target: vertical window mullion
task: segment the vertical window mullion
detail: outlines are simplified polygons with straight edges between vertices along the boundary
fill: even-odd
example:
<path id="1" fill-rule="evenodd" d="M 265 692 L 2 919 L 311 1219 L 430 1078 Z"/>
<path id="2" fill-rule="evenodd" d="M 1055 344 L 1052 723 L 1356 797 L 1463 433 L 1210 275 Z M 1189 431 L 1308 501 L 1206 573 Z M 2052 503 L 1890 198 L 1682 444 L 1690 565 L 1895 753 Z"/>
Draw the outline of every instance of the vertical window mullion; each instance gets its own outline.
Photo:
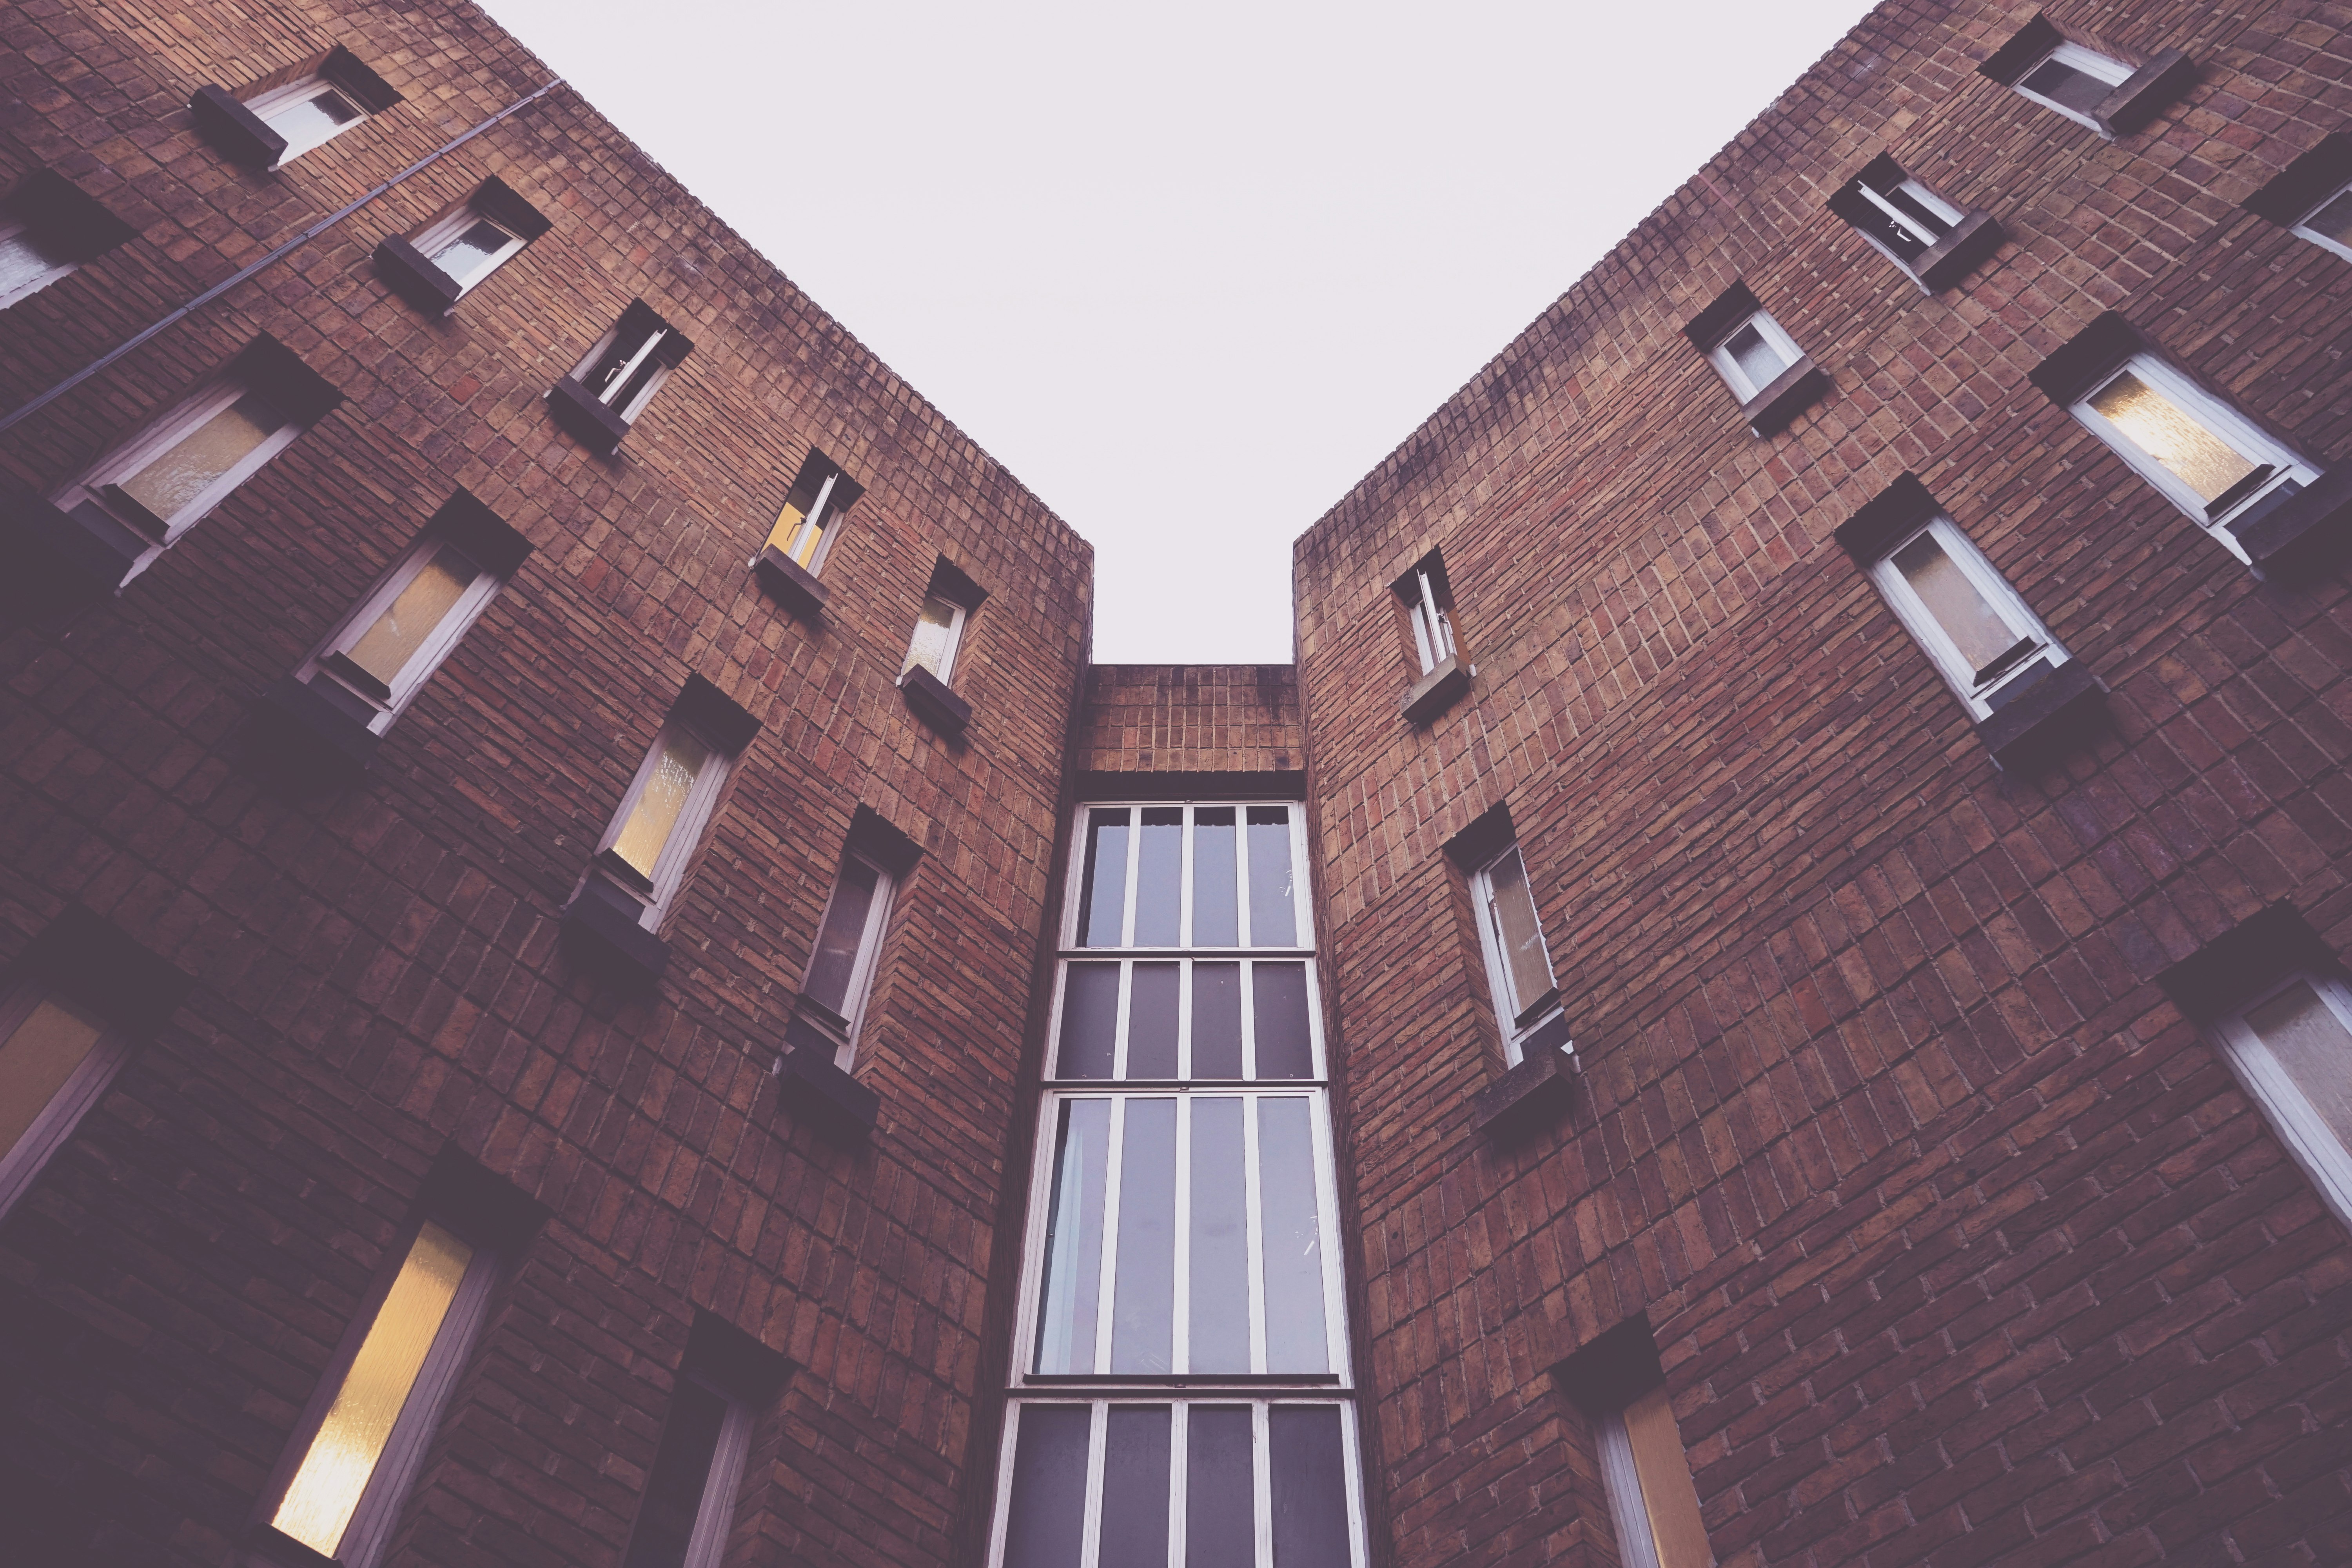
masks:
<path id="1" fill-rule="evenodd" d="M 1267 1370 L 1265 1289 L 1263 1253 L 1265 1242 L 1262 1209 L 1262 1187 L 1258 1125 L 1258 1096 L 1250 1093 L 1242 1097 L 1244 1110 L 1245 1258 L 1247 1270 L 1251 1372 L 1261 1374 Z"/>
<path id="2" fill-rule="evenodd" d="M 1124 1120 L 1129 1096 L 1120 1094 L 1111 1096 L 1110 1134 L 1106 1152 L 1107 1168 L 1104 1193 L 1103 1239 L 1098 1279 L 1097 1324 L 1093 1371 L 1097 1374 L 1108 1373 L 1113 1332 L 1124 1149 Z"/>

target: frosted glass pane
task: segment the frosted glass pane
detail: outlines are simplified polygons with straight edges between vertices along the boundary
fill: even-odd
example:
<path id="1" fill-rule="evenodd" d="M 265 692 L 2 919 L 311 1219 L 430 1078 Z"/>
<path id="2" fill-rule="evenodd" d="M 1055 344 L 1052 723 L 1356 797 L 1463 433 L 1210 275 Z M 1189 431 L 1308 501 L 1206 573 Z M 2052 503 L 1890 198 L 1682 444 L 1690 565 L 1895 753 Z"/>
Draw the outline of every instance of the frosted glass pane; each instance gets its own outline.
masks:
<path id="1" fill-rule="evenodd" d="M 1268 1410 L 1272 1530 L 1275 1568 L 1349 1568 L 1351 1558 L 1347 1513 L 1347 1488 L 1339 1410 L 1335 1405 L 1276 1405 Z"/>
<path id="2" fill-rule="evenodd" d="M 439 551 L 351 647 L 347 658 L 388 687 L 477 576 L 475 570 L 453 551 Z"/>
<path id="3" fill-rule="evenodd" d="M 206 421 L 121 483 L 121 489 L 158 518 L 170 523 L 206 489 L 237 465 L 285 423 L 278 413 L 259 398 L 249 394 Z"/>
<path id="4" fill-rule="evenodd" d="M 1180 944 L 1182 814 L 1181 808 L 1145 808 L 1141 813 L 1141 841 L 1139 847 L 1135 932 L 1133 945 L 1147 947 L 1172 947 Z"/>
<path id="5" fill-rule="evenodd" d="M 1067 968 L 1056 1075 L 1065 1079 L 1108 1079 L 1113 1075 L 1118 997 L 1119 966 L 1114 963 L 1076 963 Z"/>
<path id="6" fill-rule="evenodd" d="M 856 963 L 879 884 L 879 873 L 870 864 L 853 858 L 845 861 L 813 955 L 805 994 L 836 1014 L 845 1016 L 849 1006 L 848 992 L 856 975 Z"/>
<path id="7" fill-rule="evenodd" d="M 1725 346 L 1733 360 L 1756 392 L 1760 393 L 1786 369 L 1789 363 L 1772 344 L 1766 341 L 1757 327 L 1751 324 L 1741 328 L 1728 339 Z"/>
<path id="8" fill-rule="evenodd" d="M 1259 1101 L 1259 1139 L 1267 1369 L 1268 1373 L 1318 1373 L 1330 1370 L 1325 1317 L 1323 1265 L 1308 1102 L 1303 1099 L 1271 1099 Z"/>
<path id="9" fill-rule="evenodd" d="M 510 236 L 495 225 L 486 220 L 473 223 L 432 258 L 436 266 L 461 284 L 469 282 L 509 244 Z"/>
<path id="10" fill-rule="evenodd" d="M 2047 61 L 2025 78 L 2022 86 L 2045 98 L 2085 113 L 2092 112 L 2112 89 L 2109 83 L 2054 59 Z"/>
<path id="11" fill-rule="evenodd" d="M 1196 962 L 1192 967 L 1192 1078 L 1239 1079 L 1243 1075 L 1239 963 L 1231 962 L 1214 963 Z"/>
<path id="12" fill-rule="evenodd" d="M 1110 1371 L 1161 1374 L 1172 1371 L 1176 1110 L 1173 1100 L 1129 1100 L 1125 1117 Z"/>
<path id="13" fill-rule="evenodd" d="M 1192 945 L 1207 947 L 1236 946 L 1239 942 L 1235 815 L 1232 807 L 1198 808 L 1194 811 Z"/>
<path id="14" fill-rule="evenodd" d="M 1260 1079 L 1308 1079 L 1315 1076 L 1309 1025 L 1306 967 L 1303 963 L 1259 963 L 1254 966 L 1252 981 L 1255 1051 L 1255 1076 Z"/>
<path id="15" fill-rule="evenodd" d="M 323 1554 L 333 1557 L 473 1256 L 473 1248 L 446 1231 L 429 1223 L 423 1226 L 271 1521 L 276 1529 Z"/>
<path id="16" fill-rule="evenodd" d="M 1144 1079 L 1172 1079 L 1178 1076 L 1179 1014 L 1181 966 L 1174 963 L 1140 963 L 1133 965 L 1129 1025 L 1127 1078 Z"/>
<path id="17" fill-rule="evenodd" d="M 677 1385 L 623 1568 L 684 1568 L 727 1413 L 727 1402 L 713 1391 L 689 1379 L 680 1378 Z"/>
<path id="18" fill-rule="evenodd" d="M 1250 896 L 1251 945 L 1260 947 L 1289 947 L 1298 945 L 1288 807 L 1280 806 L 1247 807 Z"/>
<path id="19" fill-rule="evenodd" d="M 288 142 L 288 158 L 322 142 L 341 128 L 361 118 L 360 111 L 337 92 L 330 89 L 310 98 L 299 100 L 273 110 L 262 117 L 269 127 Z"/>
<path id="20" fill-rule="evenodd" d="M 1078 946 L 1086 947 L 1116 947 L 1122 943 L 1129 813 L 1126 808 L 1093 810 L 1089 815 L 1086 868 L 1082 886 Z"/>
<path id="21" fill-rule="evenodd" d="M 2352 191 L 2347 191 L 2329 201 L 2305 221 L 2305 226 L 2345 245 L 2352 246 Z"/>
<path id="22" fill-rule="evenodd" d="M 44 997 L 0 1046 L 0 1152 L 13 1150 L 35 1120 L 88 1058 L 104 1029 L 99 1015 L 61 997 Z"/>
<path id="23" fill-rule="evenodd" d="M 1003 1568 L 1076 1568 L 1081 1560 L 1092 1408 L 1087 1405 L 1031 1405 L 1021 1406 L 1013 1477 L 1008 1500 Z"/>
<path id="24" fill-rule="evenodd" d="M 709 749 L 690 734 L 675 732 L 663 736 L 656 763 L 613 847 L 620 858 L 649 879 L 700 772 L 709 759 Z"/>
<path id="25" fill-rule="evenodd" d="M 2299 982 L 2283 994 L 2247 1013 L 2247 1023 L 2325 1122 L 2347 1147 L 2352 1147 L 2352 1037 L 2310 984 Z"/>
<path id="26" fill-rule="evenodd" d="M 1238 1098 L 1199 1098 L 1192 1102 L 1191 1154 L 1190 1371 L 1196 1373 L 1248 1373 L 1250 1369 L 1245 1174 L 1243 1101 Z"/>
<path id="27" fill-rule="evenodd" d="M 905 668 L 911 668 L 919 665 L 945 679 L 944 668 L 950 648 L 956 606 L 943 599 L 932 596 L 925 601 L 912 641 Z"/>
<path id="28" fill-rule="evenodd" d="M 1537 912 L 1519 852 L 1515 847 L 1488 870 L 1489 912 L 1514 995 L 1507 1001 L 1514 1018 L 1551 990 L 1552 980 Z"/>
<path id="29" fill-rule="evenodd" d="M 2019 639 L 1932 534 L 1923 534 L 1895 552 L 1893 559 L 1897 569 L 1973 669 L 1984 668 L 2007 651 Z"/>
<path id="30" fill-rule="evenodd" d="M 1170 1406 L 1112 1406 L 1108 1409 L 1097 1561 L 1104 1568 L 1167 1568 L 1169 1539 L 1171 1444 L 1171 1419 Z"/>
<path id="31" fill-rule="evenodd" d="M 2118 428 L 2131 441 L 2189 485 L 2202 499 L 2209 502 L 2252 472 L 2258 466 L 2197 423 L 2166 397 L 2129 373 L 2116 378 L 2091 400 L 2092 406 Z"/>
<path id="32" fill-rule="evenodd" d="M 27 232 L 0 237 L 0 300 L 37 280 L 49 271 L 55 264 L 41 251 Z"/>
<path id="33" fill-rule="evenodd" d="M 1092 1100 L 1064 1102 L 1045 1247 L 1045 1261 L 1035 1371 L 1042 1373 L 1093 1373 L 1098 1311 L 1110 1102 Z"/>
<path id="34" fill-rule="evenodd" d="M 1188 1414 L 1185 1568 L 1256 1568 L 1252 1414 L 1248 1407 L 1193 1407 Z"/>

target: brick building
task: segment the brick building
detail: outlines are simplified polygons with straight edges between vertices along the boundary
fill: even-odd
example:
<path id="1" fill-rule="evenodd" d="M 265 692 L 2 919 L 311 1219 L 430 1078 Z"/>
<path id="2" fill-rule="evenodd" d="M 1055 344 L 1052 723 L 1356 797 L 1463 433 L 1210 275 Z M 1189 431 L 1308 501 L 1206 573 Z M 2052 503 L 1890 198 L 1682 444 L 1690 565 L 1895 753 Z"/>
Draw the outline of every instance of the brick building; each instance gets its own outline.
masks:
<path id="1" fill-rule="evenodd" d="M 504 33 L 466 6 L 55 4 L 6 12 L 0 153 L 0 1498 L 22 1563 L 1065 1565 L 2330 1563 L 2352 1561 L 2352 619 L 2342 551 L 2352 492 L 2352 6 L 1888 0 L 1298 540 L 1295 668 L 1092 666 L 1087 543 Z"/>

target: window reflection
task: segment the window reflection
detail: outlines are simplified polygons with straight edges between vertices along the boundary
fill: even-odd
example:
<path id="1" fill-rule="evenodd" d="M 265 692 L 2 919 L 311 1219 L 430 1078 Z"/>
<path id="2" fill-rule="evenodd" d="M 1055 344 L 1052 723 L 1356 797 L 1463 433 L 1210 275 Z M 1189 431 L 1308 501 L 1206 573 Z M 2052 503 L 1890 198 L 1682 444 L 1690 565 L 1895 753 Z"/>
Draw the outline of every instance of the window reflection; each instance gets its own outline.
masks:
<path id="1" fill-rule="evenodd" d="M 2136 445 L 2181 479 L 2204 500 L 2212 501 L 2255 470 L 2257 464 L 2226 444 L 2136 375 L 2128 373 L 2117 377 L 2091 400 L 2091 405 Z"/>

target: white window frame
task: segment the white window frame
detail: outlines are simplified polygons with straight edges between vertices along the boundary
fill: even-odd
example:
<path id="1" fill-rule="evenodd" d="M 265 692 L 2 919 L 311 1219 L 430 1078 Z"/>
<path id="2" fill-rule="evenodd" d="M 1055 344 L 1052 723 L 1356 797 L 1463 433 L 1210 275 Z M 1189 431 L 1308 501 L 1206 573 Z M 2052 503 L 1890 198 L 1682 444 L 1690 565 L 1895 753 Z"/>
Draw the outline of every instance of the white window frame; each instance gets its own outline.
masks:
<path id="1" fill-rule="evenodd" d="M 2134 74 L 2134 67 L 2070 41 L 2062 41 L 2020 73 L 2013 87 L 2020 95 L 2090 129 L 2104 137 L 2109 134 L 2089 112 L 2074 109 L 2024 86 L 2025 80 L 2042 66 L 2054 61 L 2107 84 L 2111 88 L 2122 85 Z"/>
<path id="2" fill-rule="evenodd" d="M 588 876 L 600 878 L 643 904 L 638 923 L 646 930 L 656 930 L 683 886 L 685 870 L 709 830 L 721 790 L 736 758 L 709 735 L 682 719 L 672 718 L 657 731 L 597 845 Z M 675 734 L 688 734 L 708 751 L 709 760 L 689 791 L 653 868 L 651 894 L 614 876 L 600 864 L 604 853 L 616 844 L 656 769 L 667 741 Z"/>
<path id="3" fill-rule="evenodd" d="M 1746 327 L 1754 326 L 1765 342 L 1786 358 L 1780 375 L 1784 375 L 1804 357 L 1803 352 L 1768 310 L 1760 308 L 1729 324 L 1708 350 L 1707 358 L 1743 405 L 1755 400 L 1766 388 L 1752 384 L 1729 351 L 1729 342 Z"/>
<path id="4" fill-rule="evenodd" d="M 314 648 L 294 674 L 305 685 L 322 679 L 378 710 L 367 727 L 377 735 L 387 731 L 505 585 L 505 576 L 489 571 L 438 529 L 428 529 Z M 476 575 L 391 681 L 388 700 L 352 686 L 325 662 L 331 654 L 346 653 L 442 550 L 450 551 L 475 568 Z"/>
<path id="5" fill-rule="evenodd" d="M 1249 954 L 1269 956 L 1312 954 L 1314 935 L 1303 802 L 1258 799 L 1236 800 L 1081 802 L 1076 808 L 1074 850 L 1063 912 L 1062 958 L 1101 957 L 1120 953 L 1187 952 L 1206 956 Z M 1288 809 L 1293 875 L 1294 931 L 1306 939 L 1286 947 L 1257 946 L 1253 941 L 1247 814 L 1250 808 L 1279 805 Z M 1180 889 L 1179 942 L 1174 948 L 1137 948 L 1134 940 L 1143 810 L 1179 807 L 1184 811 Z M 1194 834 L 1198 811 L 1229 809 L 1234 814 L 1238 945 L 1211 948 L 1192 942 Z M 1119 942 L 1116 947 L 1081 947 L 1079 924 L 1087 864 L 1087 829 L 1097 808 L 1129 811 Z"/>
<path id="6" fill-rule="evenodd" d="M 506 237 L 506 243 L 462 278 L 442 267 L 441 270 L 459 286 L 460 299 L 526 247 L 527 240 L 469 201 L 429 223 L 410 237 L 409 243 L 437 268 L 441 268 L 436 250 L 446 247 L 477 224 L 487 223 Z"/>
<path id="7" fill-rule="evenodd" d="M 1926 248 L 1931 249 L 1966 220 L 1966 215 L 1906 172 L 1897 183 L 1899 189 L 1931 210 L 1948 226 L 1945 235 L 1926 237 Z M 1915 260 L 1902 257 L 1869 230 L 1849 223 L 1854 233 L 1916 284 L 1924 293 L 1929 291 L 1917 272 Z M 1918 236 L 1917 220 L 1894 205 L 1884 194 L 1858 175 L 1853 183 L 1860 188 L 1866 201 L 1914 236 Z"/>
<path id="8" fill-rule="evenodd" d="M 1074 949 L 1062 954 L 1049 1021 L 1050 1068 L 1045 1081 L 1075 1089 L 1171 1081 L 1263 1086 L 1271 1089 L 1307 1086 L 1328 1079 L 1323 1023 L 1319 1013 L 1318 964 L 1310 950 L 1185 949 L 1180 950 Z M 1255 1028 L 1255 978 L 1260 963 L 1304 963 L 1309 1005 L 1310 1075 L 1300 1079 L 1264 1077 L 1258 1072 Z M 1112 1075 L 1104 1079 L 1077 1078 L 1064 1071 L 1059 1057 L 1070 967 L 1083 963 L 1117 964 L 1120 970 Z M 1239 963 L 1243 1077 L 1238 1079 L 1197 1079 L 1192 1065 L 1192 971 L 1197 963 Z M 1139 963 L 1175 963 L 1179 968 L 1177 1023 L 1178 1069 L 1175 1080 L 1129 1079 L 1129 1063 L 1135 967 Z"/>
<path id="9" fill-rule="evenodd" d="M 76 271 L 81 263 L 78 260 L 55 261 L 31 223 L 0 210 L 0 247 L 16 241 L 44 264 L 44 270 L 13 289 L 0 292 L 0 310 L 5 310 Z"/>
<path id="10" fill-rule="evenodd" d="M 1457 648 L 1449 615 L 1437 595 L 1429 572 L 1417 565 L 1413 574 L 1419 593 L 1407 605 L 1422 675 L 1432 674 L 1444 661 L 1455 656 Z"/>
<path id="11" fill-rule="evenodd" d="M 1957 525 L 1940 512 L 1927 523 L 1902 535 L 1868 568 L 1871 580 L 1915 642 L 1927 652 L 1940 676 L 1976 721 L 1985 720 L 1994 710 L 1990 698 L 2039 660 L 2054 668 L 2071 660 L 2071 654 Z M 1895 563 L 1895 556 L 1924 535 L 1932 535 L 1946 555 L 2013 632 L 2016 639 L 2032 637 L 2042 644 L 1979 687 L 1975 681 L 1976 667 L 1959 649 Z"/>
<path id="12" fill-rule="evenodd" d="M 2260 991 L 2210 1026 L 2208 1031 L 2241 1083 L 2335 1215 L 2347 1226 L 2352 1226 L 2352 1153 L 2246 1022 L 2247 1014 L 2296 985 L 2308 985 L 2347 1030 L 2352 1032 L 2352 992 L 2340 978 L 2301 969 Z"/>
<path id="13" fill-rule="evenodd" d="M 229 496 L 310 428 L 243 377 L 231 374 L 214 378 L 155 416 L 141 431 L 111 449 L 49 497 L 52 505 L 68 511 L 85 500 L 95 504 L 148 543 L 124 575 L 124 584 L 137 577 Z M 102 487 L 132 478 L 207 421 L 251 393 L 279 411 L 283 423 L 170 518 L 163 519 L 164 531 L 159 540 L 142 524 L 121 515 L 102 493 Z"/>
<path id="14" fill-rule="evenodd" d="M 299 80 L 264 91 L 243 104 L 280 136 L 286 135 L 271 120 L 271 115 L 296 104 L 332 92 L 355 111 L 356 119 L 330 128 L 324 134 L 298 143 L 292 137 L 287 137 L 288 146 L 270 167 L 280 168 L 371 118 L 370 112 L 352 92 L 323 76 L 315 73 Z"/>
<path id="15" fill-rule="evenodd" d="M 657 362 L 640 392 L 625 406 L 615 405 L 610 401 L 626 387 L 632 376 L 676 330 L 665 323 L 656 327 L 614 377 L 610 387 L 604 393 L 589 392 L 590 397 L 610 408 L 625 424 L 633 424 L 677 367 Z M 620 339 L 621 322 L 617 320 L 572 371 L 572 377 L 584 390 L 588 375 Z"/>
<path id="16" fill-rule="evenodd" d="M 1003 1564 L 1022 1412 L 1045 1405 L 1091 1407 L 1087 1479 L 1081 1531 L 1081 1568 L 1122 1568 L 1098 1559 L 1109 1406 L 1167 1404 L 1171 1408 L 1170 1565 L 1182 1564 L 1186 1555 L 1186 1489 L 1189 1457 L 1189 1410 L 1194 1405 L 1252 1408 L 1252 1464 L 1256 1568 L 1273 1568 L 1270 1406 L 1331 1405 L 1339 1410 L 1345 1504 L 1353 1568 L 1367 1568 L 1369 1554 L 1357 1414 L 1352 1401 L 1238 1391 L 1232 1395 L 1171 1396 L 1143 1393 L 1086 1399 L 1017 1398 L 1007 1403 L 988 1557 L 992 1568 Z"/>
<path id="17" fill-rule="evenodd" d="M 428 1213 L 404 1228 L 398 1249 L 346 1328 L 335 1356 L 321 1375 L 262 1496 L 268 1500 L 259 1519 L 272 1521 L 341 1391 L 425 1222 L 439 1226 L 473 1247 L 471 1258 L 332 1557 L 345 1568 L 374 1568 L 423 1464 L 426 1452 L 488 1315 L 489 1296 L 500 1266 L 500 1250 L 480 1241 L 473 1230 L 443 1215 Z M 253 1568 L 277 1568 L 276 1560 L 257 1551 L 247 1559 Z"/>
<path id="18" fill-rule="evenodd" d="M 2097 378 L 2071 405 L 2074 417 L 2100 437 L 2126 464 L 2242 562 L 2251 563 L 2251 556 L 2228 526 L 2229 521 L 2291 478 L 2306 488 L 2316 481 L 2322 470 L 2155 353 L 2142 351 Z M 2258 463 L 2268 463 L 2279 471 L 2219 517 L 2210 517 L 2205 499 L 2095 408 L 2092 401 L 2126 373 L 2135 375 L 2214 436 Z"/>
<path id="19" fill-rule="evenodd" d="M 819 575 L 833 545 L 836 528 L 828 516 L 833 493 L 844 477 L 842 470 L 835 467 L 827 472 L 802 521 L 781 548 L 788 557 L 793 555 L 796 546 L 809 530 L 816 530 L 815 545 L 804 568 L 812 577 Z M 789 492 L 779 511 L 792 500 Z"/>
<path id="20" fill-rule="evenodd" d="M 961 639 L 970 613 L 967 605 L 939 592 L 926 592 L 925 606 L 934 601 L 950 605 L 952 612 L 940 661 L 940 668 L 933 673 L 942 685 L 951 684 L 953 671 L 960 650 Z M 910 634 L 908 652 L 899 675 L 900 684 L 918 666 L 914 647 L 914 634 Z M 919 614 L 916 628 L 919 633 L 921 623 Z"/>
<path id="21" fill-rule="evenodd" d="M 2352 246 L 2311 226 L 2312 219 L 2332 204 L 2352 191 L 2352 181 L 2347 181 L 2332 189 L 2327 195 L 2310 207 L 2292 228 L 2291 232 L 2347 260 L 2352 260 Z M 13 301 L 0 299 L 0 309 Z"/>
<path id="22" fill-rule="evenodd" d="M 845 1038 L 837 1045 L 835 1066 L 845 1072 L 851 1070 L 879 967 L 881 952 L 899 879 L 880 860 L 853 847 L 845 850 L 815 929 L 819 941 L 843 887 L 843 874 L 853 862 L 871 869 L 877 879 L 845 994 L 847 1010 L 841 1015 L 846 1026 Z M 802 984 L 803 995 L 817 953 L 814 939 L 807 964 L 803 966 Z"/>
<path id="23" fill-rule="evenodd" d="M 689 1369 L 680 1371 L 678 1383 L 691 1383 L 724 1403 L 725 1413 L 708 1470 L 681 1568 L 720 1568 L 748 1456 L 754 1418 L 747 1401 L 720 1383 Z"/>
<path id="24" fill-rule="evenodd" d="M 1486 859 L 1469 874 L 1470 889 L 1488 985 L 1509 1066 L 1523 1062 L 1525 1041 L 1559 1016 L 1563 1009 L 1548 936 L 1544 936 L 1539 904 L 1534 907 L 1550 989 L 1542 996 L 1521 1001 L 1512 980 L 1495 914 L 1494 869 L 1506 858 L 1517 857 L 1534 905 L 1534 883 L 1517 838 Z"/>
<path id="25" fill-rule="evenodd" d="M 108 1017 L 96 1042 L 10 1149 L 0 1151 L 0 1219 L 8 1215 L 105 1093 L 131 1053 L 131 1042 L 121 1027 Z M 8 1038 L 44 1001 L 53 996 L 67 999 L 55 986 L 28 981 L 13 987 L 0 1003 L 0 1042 Z M 104 1016 L 102 1011 L 73 998 L 77 1009 Z"/>

